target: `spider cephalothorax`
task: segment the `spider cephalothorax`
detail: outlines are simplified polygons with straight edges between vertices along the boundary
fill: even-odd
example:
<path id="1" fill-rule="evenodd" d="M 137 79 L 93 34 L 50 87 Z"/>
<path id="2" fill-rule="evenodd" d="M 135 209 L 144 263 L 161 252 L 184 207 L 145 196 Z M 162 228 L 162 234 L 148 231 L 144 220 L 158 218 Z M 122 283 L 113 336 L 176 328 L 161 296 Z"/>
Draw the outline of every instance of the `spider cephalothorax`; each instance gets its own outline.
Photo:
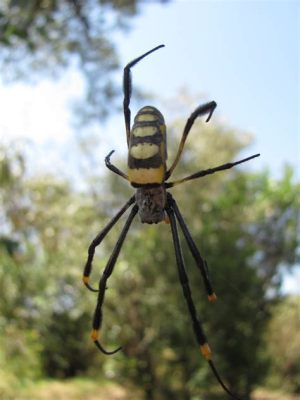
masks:
<path id="1" fill-rule="evenodd" d="M 102 320 L 102 311 L 107 281 L 112 273 L 127 233 L 133 220 L 138 212 L 142 223 L 158 223 L 163 221 L 170 224 L 179 278 L 192 322 L 195 335 L 201 352 L 209 364 L 215 376 L 222 387 L 231 397 L 238 399 L 226 386 L 218 373 L 212 360 L 212 354 L 203 331 L 202 325 L 198 319 L 190 288 L 180 245 L 177 223 L 180 227 L 189 249 L 202 276 L 209 301 L 217 300 L 208 275 L 208 267 L 192 237 L 174 198 L 165 190 L 176 185 L 224 170 L 228 169 L 258 156 L 259 154 L 237 161 L 200 171 L 176 181 L 168 181 L 180 159 L 187 137 L 196 119 L 201 116 L 208 115 L 205 122 L 209 121 L 217 105 L 214 101 L 198 106 L 191 114 L 186 123 L 175 159 L 168 170 L 166 165 L 167 157 L 166 128 L 163 116 L 159 110 L 151 106 L 143 107 L 136 115 L 131 129 L 131 121 L 130 103 L 131 91 L 131 68 L 146 56 L 164 46 L 160 45 L 130 62 L 124 69 L 124 100 L 123 105 L 127 140 L 128 150 L 128 176 L 110 162 L 110 157 L 113 151 L 109 153 L 105 160 L 106 166 L 112 171 L 128 181 L 137 191 L 99 233 L 92 242 L 88 251 L 88 258 L 84 269 L 83 280 L 84 284 L 91 290 L 98 293 L 98 298 L 93 320 L 92 338 L 96 346 L 105 354 L 113 354 L 122 348 L 120 347 L 113 351 L 108 351 L 103 348 L 99 339 Z M 118 220 L 131 206 L 131 210 L 101 277 L 98 290 L 91 287 L 89 282 L 95 250 Z"/>
<path id="2" fill-rule="evenodd" d="M 166 202 L 166 192 L 165 188 L 161 185 L 151 188 L 145 187 L 137 188 L 135 196 L 136 202 L 138 206 L 138 212 L 142 223 L 147 223 L 149 224 L 162 222 L 162 221 L 166 220 L 166 214 L 165 210 Z"/>

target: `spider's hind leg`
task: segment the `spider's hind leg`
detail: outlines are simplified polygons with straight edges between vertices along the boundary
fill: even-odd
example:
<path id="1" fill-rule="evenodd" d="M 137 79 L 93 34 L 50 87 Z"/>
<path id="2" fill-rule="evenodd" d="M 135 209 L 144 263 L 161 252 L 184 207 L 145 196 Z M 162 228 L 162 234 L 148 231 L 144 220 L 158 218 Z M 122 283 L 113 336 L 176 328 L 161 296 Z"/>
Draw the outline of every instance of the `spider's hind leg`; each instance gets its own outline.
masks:
<path id="1" fill-rule="evenodd" d="M 125 122 L 127 141 L 129 147 L 130 132 L 131 126 L 130 128 L 131 120 L 130 102 L 132 87 L 131 68 L 135 66 L 141 60 L 153 52 L 165 46 L 163 45 L 159 45 L 133 60 L 126 65 L 124 69 L 123 76 L 123 94 L 124 92 L 123 109 Z"/>
<path id="2" fill-rule="evenodd" d="M 171 167 L 166 171 L 165 180 L 169 179 L 173 172 L 181 157 L 182 152 L 185 144 L 185 142 L 192 127 L 194 123 L 197 118 L 206 114 L 208 114 L 206 121 L 207 122 L 209 121 L 214 111 L 217 106 L 217 104 L 214 100 L 210 102 L 205 104 L 197 107 L 192 113 L 188 119 L 185 126 L 176 156 Z"/>
<path id="3" fill-rule="evenodd" d="M 111 163 L 110 160 L 111 155 L 113 154 L 115 150 L 112 150 L 105 158 L 105 164 L 107 168 L 116 174 L 120 176 L 126 180 L 128 180 L 128 176 Z"/>

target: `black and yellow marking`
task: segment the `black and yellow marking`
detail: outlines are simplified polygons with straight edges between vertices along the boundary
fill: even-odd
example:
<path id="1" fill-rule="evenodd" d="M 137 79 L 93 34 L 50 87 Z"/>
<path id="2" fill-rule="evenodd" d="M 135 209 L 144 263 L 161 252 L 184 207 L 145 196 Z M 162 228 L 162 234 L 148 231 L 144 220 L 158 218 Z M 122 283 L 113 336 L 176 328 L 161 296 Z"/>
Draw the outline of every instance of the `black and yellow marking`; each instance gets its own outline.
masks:
<path id="1" fill-rule="evenodd" d="M 91 332 L 91 337 L 94 342 L 98 340 L 100 337 L 100 331 L 96 329 L 93 329 Z"/>
<path id="2" fill-rule="evenodd" d="M 221 378 L 212 360 L 212 353 L 209 346 L 194 304 L 181 248 L 177 222 L 185 238 L 189 249 L 202 275 L 208 296 L 208 300 L 212 302 L 217 299 L 211 285 L 206 261 L 202 257 L 198 248 L 192 237 L 177 205 L 171 194 L 166 190 L 179 184 L 221 171 L 226 170 L 259 156 L 257 154 L 235 162 L 231 162 L 194 173 L 181 179 L 173 181 L 168 181 L 181 158 L 185 143 L 195 121 L 198 117 L 209 114 L 205 122 L 209 121 L 216 107 L 216 102 L 212 101 L 197 107 L 187 120 L 175 158 L 170 168 L 166 169 L 167 152 L 166 145 L 166 128 L 163 116 L 156 108 L 149 106 L 142 108 L 135 117 L 134 124 L 131 129 L 131 120 L 130 101 L 132 89 L 131 68 L 145 57 L 164 46 L 160 45 L 129 62 L 124 69 L 123 82 L 124 95 L 123 106 L 128 148 L 128 176 L 110 162 L 111 151 L 104 160 L 108 169 L 130 182 L 132 186 L 137 188 L 136 192 L 101 231 L 97 235 L 89 246 L 87 262 L 84 269 L 83 282 L 88 289 L 98 293 L 97 303 L 94 315 L 91 337 L 97 348 L 106 355 L 111 355 L 122 349 L 119 347 L 112 351 L 107 351 L 100 342 L 100 331 L 102 323 L 102 308 L 108 279 L 112 273 L 124 241 L 135 215 L 139 213 L 141 222 L 150 224 L 164 221 L 170 224 L 173 240 L 179 279 L 190 316 L 194 332 L 200 351 L 206 360 L 217 380 L 227 394 L 237 400 L 241 400 L 230 391 Z M 91 287 L 89 282 L 95 250 L 118 220 L 132 206 L 131 210 L 111 254 L 100 279 L 98 290 Z"/>
<path id="3" fill-rule="evenodd" d="M 202 345 L 200 345 L 200 350 L 202 354 L 206 360 L 211 360 L 212 356 L 212 353 L 210 348 L 207 342 L 206 342 Z"/>
<path id="4" fill-rule="evenodd" d="M 217 297 L 215 293 L 210 294 L 208 296 L 208 300 L 211 302 L 213 302 L 217 300 Z"/>
<path id="5" fill-rule="evenodd" d="M 145 106 L 137 114 L 134 120 L 134 124 L 131 131 L 130 136 L 128 158 L 128 178 L 131 184 L 135 187 L 139 187 L 145 185 L 159 185 L 163 183 L 165 178 L 167 153 L 166 148 L 166 128 L 163 115 L 155 108 L 151 106 Z"/>

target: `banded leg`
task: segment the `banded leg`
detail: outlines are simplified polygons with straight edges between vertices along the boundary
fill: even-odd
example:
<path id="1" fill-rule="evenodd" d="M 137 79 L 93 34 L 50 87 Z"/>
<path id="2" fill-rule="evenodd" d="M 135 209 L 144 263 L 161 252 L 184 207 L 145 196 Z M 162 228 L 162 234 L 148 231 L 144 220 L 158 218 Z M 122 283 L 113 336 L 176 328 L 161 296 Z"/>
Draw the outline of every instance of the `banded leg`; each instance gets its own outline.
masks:
<path id="1" fill-rule="evenodd" d="M 128 63 L 124 69 L 123 78 L 123 89 L 124 95 L 123 106 L 125 122 L 127 141 L 128 147 L 129 145 L 130 131 L 131 127 L 130 126 L 131 112 L 129 107 L 132 89 L 132 87 L 131 68 L 135 65 L 141 60 L 148 55 L 157 50 L 160 48 L 164 47 L 164 45 L 159 45 Z"/>
<path id="2" fill-rule="evenodd" d="M 108 279 L 112 273 L 122 246 L 131 224 L 138 210 L 138 206 L 136 204 L 132 209 L 124 226 L 119 237 L 111 255 L 106 266 L 104 270 L 101 278 L 99 282 L 99 290 L 96 308 L 94 313 L 93 324 L 93 328 L 91 336 L 95 344 L 102 353 L 109 355 L 115 353 L 121 349 L 121 346 L 115 350 L 110 352 L 105 350 L 102 346 L 99 341 L 100 331 L 102 323 L 102 307 L 104 300 L 106 287 L 106 283 Z"/>
<path id="3" fill-rule="evenodd" d="M 260 156 L 260 154 L 256 154 L 241 160 L 235 162 L 229 163 L 224 164 L 210 169 L 200 171 L 193 174 L 184 178 L 171 182 L 166 182 L 165 185 L 166 188 L 170 188 L 187 181 L 192 180 L 203 177 L 207 175 L 213 174 L 216 172 L 224 170 L 229 169 L 237 165 L 248 161 L 259 156 Z"/>
<path id="4" fill-rule="evenodd" d="M 132 196 L 128 201 L 118 212 L 104 228 L 104 229 L 99 232 L 90 245 L 88 251 L 88 257 L 84 269 L 83 278 L 83 282 L 88 289 L 95 292 L 98 292 L 98 290 L 93 288 L 89 285 L 89 280 L 92 269 L 92 264 L 96 248 L 102 241 L 106 236 L 115 224 L 125 212 L 135 201 L 135 196 Z"/>
<path id="5" fill-rule="evenodd" d="M 216 296 L 212 288 L 208 273 L 208 269 L 206 261 L 202 257 L 190 233 L 188 228 L 178 207 L 176 202 L 170 193 L 168 193 L 168 202 L 173 210 L 181 228 L 187 242 L 189 248 L 197 265 L 200 270 L 208 296 L 209 301 L 215 301 L 217 297 Z"/>
<path id="6" fill-rule="evenodd" d="M 112 154 L 113 154 L 115 150 L 112 150 L 105 158 L 105 164 L 108 169 L 125 179 L 128 180 L 128 176 L 125 174 L 120 170 L 112 164 L 111 165 L 110 158 Z"/>
<path id="7" fill-rule="evenodd" d="M 207 103 L 196 108 L 196 110 L 191 114 L 186 123 L 182 136 L 176 156 L 174 161 L 172 165 L 168 171 L 166 173 L 165 180 L 166 180 L 170 177 L 178 162 L 181 156 L 181 154 L 183 150 L 185 142 L 190 131 L 194 123 L 197 118 L 206 114 L 208 114 L 206 121 L 207 122 L 209 121 L 214 111 L 218 104 L 214 101 L 210 101 L 212 102 Z"/>
<path id="8" fill-rule="evenodd" d="M 196 338 L 199 345 L 202 353 L 206 359 L 210 359 L 211 353 L 204 333 L 200 322 L 197 317 L 194 303 L 193 303 L 191 291 L 189 286 L 188 277 L 186 273 L 184 262 L 181 249 L 175 216 L 173 209 L 169 204 L 166 209 L 169 217 L 171 228 L 173 240 L 178 271 L 180 282 L 182 286 L 183 293 L 186 300 L 189 312 L 193 323 L 193 327 Z"/>
<path id="9" fill-rule="evenodd" d="M 212 360 L 212 353 L 208 344 L 200 322 L 197 317 L 194 303 L 193 303 L 191 291 L 189 285 L 187 274 L 186 274 L 184 262 L 180 245 L 179 237 L 177 229 L 175 215 L 172 206 L 167 205 L 166 210 L 168 214 L 170 221 L 173 240 L 179 276 L 180 281 L 187 304 L 188 308 L 193 324 L 194 332 L 202 354 L 209 364 L 213 373 L 220 384 L 226 393 L 233 398 L 237 400 L 241 400 L 230 391 L 224 383 L 217 370 Z"/>

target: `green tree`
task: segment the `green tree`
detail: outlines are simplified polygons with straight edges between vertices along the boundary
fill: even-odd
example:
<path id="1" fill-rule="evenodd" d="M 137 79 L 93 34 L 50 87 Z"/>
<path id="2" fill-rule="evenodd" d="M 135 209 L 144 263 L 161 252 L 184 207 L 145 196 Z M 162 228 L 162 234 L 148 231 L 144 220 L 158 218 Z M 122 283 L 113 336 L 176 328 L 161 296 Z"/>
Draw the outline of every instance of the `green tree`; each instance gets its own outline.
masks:
<path id="1" fill-rule="evenodd" d="M 3 369 L 19 378 L 20 383 L 25 378 L 31 378 L 42 373 L 43 367 L 47 373 L 51 364 L 53 376 L 68 376 L 88 368 L 93 356 L 88 345 L 87 336 L 88 327 L 83 326 L 89 317 L 88 308 L 88 301 L 82 301 L 82 293 L 81 272 L 78 268 L 78 257 L 83 260 L 86 252 L 81 244 L 84 228 L 94 216 L 94 208 L 89 200 L 85 200 L 65 182 L 50 176 L 42 176 L 28 177 L 23 160 L 19 153 L 1 147 L 0 167 L 1 175 L 0 193 L 1 205 L 1 219 L 6 232 L 1 232 L 0 243 L 1 247 L 0 260 L 1 304 L 0 336 L 5 351 L 3 357 Z M 22 170 L 19 166 L 21 160 Z"/>
<path id="2" fill-rule="evenodd" d="M 84 120 L 85 124 L 104 118 L 107 114 L 116 110 L 114 100 L 119 93 L 120 89 L 113 81 L 113 73 L 119 67 L 117 50 L 114 43 L 113 34 L 117 31 L 125 32 L 129 28 L 131 19 L 140 12 L 144 4 L 143 0 L 128 0 L 124 1 L 108 0 L 91 0 L 87 1 L 75 0 L 36 0 L 32 1 L 16 0 L 1 1 L 0 8 L 0 40 L 1 52 L 0 61 L 2 76 L 5 80 L 20 78 L 30 81 L 36 81 L 41 74 L 45 74 L 57 76 L 68 67 L 75 67 L 81 71 L 86 81 L 86 96 L 84 100 L 78 107 Z"/>
<path id="3" fill-rule="evenodd" d="M 270 308 L 278 295 L 281 277 L 280 270 L 282 265 L 291 266 L 296 263 L 297 237 L 299 230 L 299 184 L 295 183 L 290 169 L 286 169 L 281 179 L 276 181 L 267 173 L 245 173 L 237 169 L 221 173 L 186 185 L 185 190 L 174 188 L 174 193 L 196 241 L 209 264 L 216 292 L 220 300 L 213 304 L 207 303 L 203 294 L 201 278 L 185 245 L 183 245 L 187 267 L 197 307 L 214 352 L 216 365 L 232 390 L 248 398 L 256 385 L 262 382 L 267 372 L 268 365 L 264 348 L 264 334 L 270 315 Z M 144 386 L 147 399 L 157 399 L 175 396 L 186 399 L 206 398 L 204 394 L 217 389 L 213 376 L 195 350 L 193 334 L 177 275 L 173 248 L 169 226 L 139 226 L 137 221 L 132 228 L 109 286 L 112 292 L 117 292 L 117 296 L 108 294 L 104 312 L 105 328 L 112 326 L 112 332 L 103 338 L 116 342 L 116 336 L 119 332 L 127 359 L 110 361 L 120 367 L 120 376 Z M 178 174 L 187 176 L 187 171 L 194 171 L 238 158 L 238 152 L 246 146 L 241 133 L 216 126 L 193 132 L 197 139 L 192 145 L 187 145 Z M 126 196 L 121 195 L 122 179 L 116 189 L 116 177 L 111 177 L 113 189 L 118 191 L 118 199 L 125 201 Z M 106 250 L 112 247 L 119 230 L 117 228 L 104 245 Z M 114 324 L 110 325 L 112 312 Z"/>
<path id="4" fill-rule="evenodd" d="M 111 173 L 107 179 L 91 177 L 84 192 L 80 192 L 69 183 L 55 177 L 36 174 L 30 177 L 26 172 L 22 155 L 12 147 L 1 149 L 0 178 L 1 218 L 2 222 L 0 263 L 1 303 L 0 338 L 3 354 L 0 360 L 2 370 L 11 378 L 15 374 L 20 381 L 25 377 L 32 379 L 45 371 L 52 370 L 54 376 L 70 376 L 94 367 L 94 374 L 104 373 L 126 383 L 130 381 L 144 390 L 146 399 L 162 399 L 175 397 L 185 399 L 206 399 L 224 395 L 197 349 L 178 278 L 169 225 L 164 224 L 157 226 L 141 225 L 137 219 L 130 230 L 113 275 L 109 281 L 104 311 L 103 341 L 105 346 L 112 347 L 121 341 L 124 353 L 108 359 L 98 353 L 88 338 L 96 297 L 82 287 L 81 276 L 89 242 L 133 192 L 128 184 Z M 266 173 L 249 173 L 236 169 L 173 188 L 173 194 L 203 255 L 207 259 L 218 300 L 212 304 L 207 302 L 200 274 L 183 241 L 183 249 L 195 303 L 214 354 L 215 364 L 232 390 L 249 398 L 254 387 L 264 379 L 267 366 L 264 337 L 272 306 L 278 299 L 282 266 L 292 267 L 297 261 L 297 235 L 299 231 L 299 183 L 295 182 L 290 169 L 286 169 L 282 177 L 276 181 Z M 177 172 L 178 176 L 238 158 L 238 153 L 247 146 L 242 133 L 216 126 L 203 129 L 197 124 L 192 135 L 198 139 L 189 141 Z M 121 220 L 97 251 L 92 281 L 95 286 L 122 226 Z"/>
<path id="5" fill-rule="evenodd" d="M 299 331 L 300 321 L 300 300 L 299 296 L 291 296 L 282 299 L 272 310 L 272 318 L 267 330 L 267 339 L 268 349 L 272 358 L 272 367 L 270 373 L 270 380 L 272 385 L 278 389 L 294 392 L 296 394 L 300 394 L 300 335 Z"/>

